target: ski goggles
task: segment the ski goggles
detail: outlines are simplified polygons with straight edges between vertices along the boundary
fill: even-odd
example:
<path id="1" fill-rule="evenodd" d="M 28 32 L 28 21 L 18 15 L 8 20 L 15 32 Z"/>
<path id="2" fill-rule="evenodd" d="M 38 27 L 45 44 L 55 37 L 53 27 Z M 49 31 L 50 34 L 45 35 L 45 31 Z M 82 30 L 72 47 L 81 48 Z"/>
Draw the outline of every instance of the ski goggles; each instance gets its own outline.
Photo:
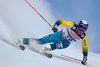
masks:
<path id="1" fill-rule="evenodd" d="M 77 28 L 81 31 L 85 32 L 87 30 L 81 27 Z"/>

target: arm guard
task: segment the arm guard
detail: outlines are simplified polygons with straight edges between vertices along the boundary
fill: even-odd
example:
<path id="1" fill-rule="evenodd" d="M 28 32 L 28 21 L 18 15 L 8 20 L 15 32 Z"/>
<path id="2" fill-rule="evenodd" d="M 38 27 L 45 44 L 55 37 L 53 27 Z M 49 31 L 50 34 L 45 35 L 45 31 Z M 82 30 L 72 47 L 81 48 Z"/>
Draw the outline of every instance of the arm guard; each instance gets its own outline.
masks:
<path id="1" fill-rule="evenodd" d="M 60 19 L 59 20 L 58 19 L 54 25 L 56 28 L 60 25 L 64 26 L 68 28 L 70 28 L 74 26 L 74 22 L 67 21 Z"/>
<path id="2" fill-rule="evenodd" d="M 87 35 L 85 35 L 85 37 L 81 40 L 82 46 L 83 56 L 86 56 L 86 58 L 88 54 L 88 50 L 87 41 Z"/>

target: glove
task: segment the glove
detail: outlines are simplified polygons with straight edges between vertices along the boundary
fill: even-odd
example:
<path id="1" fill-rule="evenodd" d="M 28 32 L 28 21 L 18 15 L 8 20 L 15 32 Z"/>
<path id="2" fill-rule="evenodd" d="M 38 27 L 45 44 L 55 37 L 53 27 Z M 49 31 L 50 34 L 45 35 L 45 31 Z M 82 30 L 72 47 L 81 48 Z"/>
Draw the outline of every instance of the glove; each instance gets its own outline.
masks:
<path id="1" fill-rule="evenodd" d="M 58 31 L 57 26 L 55 24 L 54 27 L 52 29 L 54 33 Z"/>
<path id="2" fill-rule="evenodd" d="M 83 61 L 80 62 L 84 65 L 86 65 L 87 64 L 86 60 L 87 62 L 87 57 L 83 57 Z"/>

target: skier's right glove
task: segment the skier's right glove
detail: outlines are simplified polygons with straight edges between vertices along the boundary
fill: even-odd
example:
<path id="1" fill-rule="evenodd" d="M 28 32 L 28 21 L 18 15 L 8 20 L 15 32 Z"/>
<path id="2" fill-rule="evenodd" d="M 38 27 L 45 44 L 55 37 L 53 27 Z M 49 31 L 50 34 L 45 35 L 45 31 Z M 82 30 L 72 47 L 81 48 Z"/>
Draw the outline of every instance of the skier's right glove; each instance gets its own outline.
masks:
<path id="1" fill-rule="evenodd" d="M 54 33 L 58 31 L 57 26 L 55 24 L 52 29 Z"/>
<path id="2" fill-rule="evenodd" d="M 87 57 L 83 57 L 83 61 L 81 63 L 85 65 L 87 64 L 86 60 L 87 62 Z"/>

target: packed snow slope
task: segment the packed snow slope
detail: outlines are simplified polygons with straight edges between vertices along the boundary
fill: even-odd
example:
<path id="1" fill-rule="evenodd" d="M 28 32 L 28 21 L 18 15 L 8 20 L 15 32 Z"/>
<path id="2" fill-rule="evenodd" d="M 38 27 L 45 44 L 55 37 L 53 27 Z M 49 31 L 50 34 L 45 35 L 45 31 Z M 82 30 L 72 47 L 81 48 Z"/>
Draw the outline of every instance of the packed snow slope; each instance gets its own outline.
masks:
<path id="1" fill-rule="evenodd" d="M 53 57 L 51 59 L 44 56 L 40 54 L 35 52 L 28 49 L 27 49 L 23 51 L 18 49 L 14 47 L 9 44 L 5 43 L 5 42 L 0 40 L 0 67 L 42 67 L 40 66 L 45 67 L 100 67 L 100 63 L 99 65 L 100 59 L 100 55 L 95 54 L 93 53 L 89 53 L 88 60 L 88 64 L 86 65 L 82 65 L 80 62 L 71 60 L 60 56 L 60 54 L 64 54 L 69 56 L 77 58 L 82 59 L 82 57 L 81 50 L 80 50 L 73 48 L 73 45 L 69 47 L 66 49 L 60 50 L 56 50 L 50 53 L 54 54 L 53 55 Z"/>
<path id="2" fill-rule="evenodd" d="M 33 47 L 35 48 L 35 47 L 37 48 L 35 44 L 30 50 L 30 48 L 25 49 L 27 50 L 22 51 L 11 45 L 6 43 L 7 42 L 12 44 L 14 45 L 15 40 L 16 40 L 23 37 L 34 37 L 35 34 L 37 38 L 38 38 L 51 33 L 51 29 L 44 21 L 41 17 L 37 15 L 35 11 L 32 10 L 24 0 L 9 0 L 11 1 L 5 0 L 1 0 L 0 3 L 0 36 L 0 67 L 100 67 L 100 55 L 98 54 L 90 53 L 90 51 L 88 57 L 88 61 L 87 65 L 82 65 L 80 62 L 71 60 L 60 56 L 60 54 L 64 54 L 68 56 L 76 58 L 81 59 L 83 58 L 82 53 L 82 49 L 80 48 L 81 49 L 73 48 L 77 45 L 75 44 L 71 44 L 68 48 L 60 50 L 56 50 L 51 52 L 53 54 L 53 58 L 48 58 L 40 54 L 33 51 L 32 50 Z M 28 0 L 45 18 L 48 21 L 53 25 L 55 21 L 55 20 L 51 19 L 53 18 L 51 8 L 50 10 L 49 4 L 45 1 L 47 0 Z M 4 21 L 1 20 L 2 16 Z M 5 40 L 6 42 L 4 42 Z M 77 46 L 79 46 L 78 44 Z"/>

